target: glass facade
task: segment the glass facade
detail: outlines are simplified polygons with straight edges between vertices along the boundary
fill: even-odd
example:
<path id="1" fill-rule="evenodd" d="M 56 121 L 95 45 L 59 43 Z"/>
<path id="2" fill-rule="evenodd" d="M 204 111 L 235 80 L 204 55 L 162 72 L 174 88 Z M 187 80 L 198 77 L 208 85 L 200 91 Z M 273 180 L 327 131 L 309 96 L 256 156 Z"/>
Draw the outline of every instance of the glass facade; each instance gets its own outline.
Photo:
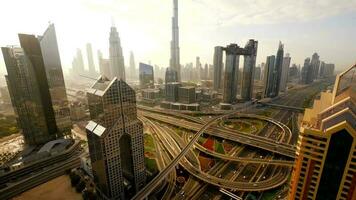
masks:
<path id="1" fill-rule="evenodd" d="M 140 85 L 141 89 L 152 88 L 154 87 L 154 75 L 153 66 L 142 63 L 139 63 L 139 77 Z"/>
<path id="2" fill-rule="evenodd" d="M 58 136 L 63 136 L 71 134 L 71 129 L 72 125 L 70 117 L 70 110 L 68 101 L 66 91 L 63 74 L 58 47 L 54 25 L 52 23 L 45 32 L 39 39 L 45 68 L 52 104 L 53 109 L 55 117 L 56 124 L 58 129 Z"/>
<path id="3" fill-rule="evenodd" d="M 101 192 L 106 196 L 113 199 L 127 199 L 130 197 L 130 192 L 124 192 L 124 182 L 129 182 L 133 189 L 131 193 L 135 193 L 144 186 L 146 179 L 146 172 L 144 162 L 143 123 L 137 119 L 135 91 L 123 81 L 115 78 L 111 81 L 103 76 L 87 91 L 88 100 L 91 120 L 86 128 L 94 179 Z"/>

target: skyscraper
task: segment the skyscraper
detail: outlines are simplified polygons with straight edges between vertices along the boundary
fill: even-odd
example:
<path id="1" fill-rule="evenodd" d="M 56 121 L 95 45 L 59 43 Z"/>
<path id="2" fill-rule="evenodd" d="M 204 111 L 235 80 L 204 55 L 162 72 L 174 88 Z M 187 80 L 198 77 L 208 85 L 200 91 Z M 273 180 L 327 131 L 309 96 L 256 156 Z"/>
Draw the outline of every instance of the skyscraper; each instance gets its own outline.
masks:
<path id="1" fill-rule="evenodd" d="M 261 65 L 258 65 L 255 69 L 254 80 L 260 80 L 261 76 Z"/>
<path id="2" fill-rule="evenodd" d="M 237 44 L 231 44 L 226 47 L 226 60 L 225 65 L 226 63 L 225 69 L 223 93 L 223 103 L 228 103 L 230 104 L 236 102 L 237 88 L 238 81 L 239 61 L 239 57 L 236 53 L 236 49 L 239 48 Z"/>
<path id="3" fill-rule="evenodd" d="M 287 53 L 285 57 L 283 59 L 282 68 L 281 81 L 279 89 L 281 92 L 285 92 L 287 85 L 289 70 L 291 59 L 291 58 L 288 53 Z"/>
<path id="4" fill-rule="evenodd" d="M 131 79 L 135 79 L 136 77 L 136 67 L 134 57 L 134 55 L 132 51 L 130 53 L 130 77 Z M 155 70 L 156 72 L 157 74 L 157 70 Z"/>
<path id="5" fill-rule="evenodd" d="M 82 53 L 80 49 L 77 49 L 76 54 L 77 55 L 73 58 L 72 65 L 73 72 L 79 75 L 81 75 L 85 74 L 84 65 L 84 63 Z"/>
<path id="6" fill-rule="evenodd" d="M 179 40 L 179 36 L 178 17 L 178 0 L 173 0 L 173 8 L 172 27 L 172 33 L 171 50 L 170 67 L 177 72 L 178 78 L 178 80 L 176 81 L 180 82 L 181 80 L 181 72 L 180 67 L 181 69 L 180 62 L 180 57 Z"/>
<path id="7" fill-rule="evenodd" d="M 273 87 L 274 82 L 274 78 L 273 77 L 275 74 L 274 68 L 275 64 L 275 56 L 273 55 L 269 56 L 268 55 L 264 69 L 264 96 L 267 97 L 273 97 L 275 96 L 274 85 Z"/>
<path id="8" fill-rule="evenodd" d="M 241 88 L 241 100 L 243 101 L 247 101 L 251 100 L 253 91 L 255 69 L 257 52 L 258 42 L 254 40 L 249 40 L 245 46 L 245 50 L 250 53 L 248 55 L 244 55 L 244 62 L 242 79 Z"/>
<path id="9" fill-rule="evenodd" d="M 334 64 L 330 64 L 323 62 L 321 62 L 320 69 L 320 76 L 321 78 L 325 78 L 328 77 L 333 76 L 334 72 L 335 66 Z"/>
<path id="10" fill-rule="evenodd" d="M 311 63 L 310 63 L 312 70 L 312 80 L 314 80 L 318 78 L 319 74 L 319 68 L 320 64 L 319 55 L 316 53 L 315 52 L 312 56 Z"/>
<path id="11" fill-rule="evenodd" d="M 86 48 L 88 61 L 89 73 L 90 76 L 96 76 L 97 74 L 95 68 L 93 57 L 92 47 L 90 43 L 87 43 Z"/>
<path id="12" fill-rule="evenodd" d="M 18 123 L 23 132 L 26 143 L 30 145 L 39 145 L 62 136 L 70 134 L 71 126 L 69 107 L 66 94 L 55 32 L 54 25 L 50 24 L 44 35 L 37 38 L 33 35 L 19 34 L 20 43 L 22 48 L 10 47 L 3 47 L 2 50 L 8 74 L 6 78 L 12 103 L 16 114 Z"/>
<path id="13" fill-rule="evenodd" d="M 88 91 L 87 94 L 91 120 L 86 127 L 90 157 L 91 159 L 94 181 L 100 193 L 111 199 L 128 199 L 127 193 L 125 194 L 124 182 L 133 186 L 135 192 L 139 191 L 145 184 L 146 176 L 144 158 L 143 123 L 137 119 L 135 91 L 125 82 L 115 77 L 111 81 L 104 77 L 100 77 Z"/>
<path id="14" fill-rule="evenodd" d="M 106 77 L 110 77 L 110 60 L 108 59 L 103 58 L 103 55 L 101 51 L 99 49 L 98 51 L 98 56 L 99 64 L 100 74 Z"/>
<path id="15" fill-rule="evenodd" d="M 56 138 L 57 127 L 55 125 L 54 113 L 51 106 L 48 101 L 44 103 L 42 95 L 45 95 L 49 99 L 48 85 L 46 80 L 42 86 L 46 89 L 41 88 L 39 82 L 44 80 L 45 75 L 42 57 L 40 57 L 42 70 L 40 70 L 34 66 L 26 55 L 23 49 L 14 47 L 2 47 L 2 51 L 8 74 L 5 76 L 9 90 L 11 100 L 17 119 L 18 124 L 22 131 L 26 144 L 31 145 L 40 145 Z M 43 90 L 47 90 L 47 94 L 42 94 Z M 37 42 L 38 52 L 40 53 L 38 41 Z"/>
<path id="16" fill-rule="evenodd" d="M 301 74 L 301 80 L 302 84 L 309 84 L 313 82 L 313 69 L 310 62 L 310 58 L 306 58 L 304 62 L 304 63 Z"/>
<path id="17" fill-rule="evenodd" d="M 111 78 L 117 77 L 117 78 L 125 81 L 125 72 L 124 59 L 123 55 L 119 36 L 116 27 L 112 26 L 111 28 L 109 42 L 110 46 L 109 50 L 110 68 Z"/>
<path id="18" fill-rule="evenodd" d="M 177 71 L 173 70 L 171 67 L 167 67 L 169 68 L 166 68 L 165 77 L 165 81 L 166 85 L 168 83 L 177 82 L 178 78 L 178 76 Z"/>
<path id="19" fill-rule="evenodd" d="M 213 75 L 214 81 L 213 79 L 214 90 L 218 91 L 219 90 L 222 88 L 222 80 L 223 62 L 223 47 L 219 46 L 216 46 L 214 49 L 213 67 L 214 71 L 213 70 Z"/>
<path id="20" fill-rule="evenodd" d="M 43 60 L 51 98 L 51 101 L 54 112 L 56 124 L 59 132 L 58 131 L 59 136 L 64 135 L 71 135 L 72 122 L 71 124 L 69 103 L 67 97 L 65 85 L 61 63 L 56 34 L 54 24 L 50 24 L 46 31 L 45 31 L 43 35 L 38 37 L 40 44 Z"/>
<path id="21" fill-rule="evenodd" d="M 196 75 L 196 79 L 194 80 L 199 81 L 201 80 L 202 72 L 201 74 L 202 70 L 202 65 L 200 61 L 200 57 L 198 55 L 196 58 L 196 66 L 194 75 L 195 73 Z"/>
<path id="22" fill-rule="evenodd" d="M 325 200 L 344 199 L 356 199 L 356 193 L 355 184 L 356 178 L 355 171 L 356 161 L 355 157 L 356 153 L 356 119 L 355 115 L 356 89 L 356 64 L 344 72 L 339 75 L 336 79 L 333 92 L 322 92 L 320 98 L 314 101 L 313 108 L 305 110 L 304 116 L 300 130 L 296 158 L 293 169 L 288 200 L 298 199 L 321 199 Z"/>
<path id="23" fill-rule="evenodd" d="M 153 88 L 154 86 L 154 75 L 153 66 L 142 63 L 139 63 L 139 76 L 140 88 L 142 89 L 149 88 Z"/>
<path id="24" fill-rule="evenodd" d="M 274 71 L 275 75 L 273 77 L 273 85 L 274 89 L 273 89 L 275 97 L 276 96 L 278 96 L 281 82 L 282 74 L 283 63 L 284 51 L 284 45 L 283 45 L 280 40 L 278 50 L 276 56 Z"/>

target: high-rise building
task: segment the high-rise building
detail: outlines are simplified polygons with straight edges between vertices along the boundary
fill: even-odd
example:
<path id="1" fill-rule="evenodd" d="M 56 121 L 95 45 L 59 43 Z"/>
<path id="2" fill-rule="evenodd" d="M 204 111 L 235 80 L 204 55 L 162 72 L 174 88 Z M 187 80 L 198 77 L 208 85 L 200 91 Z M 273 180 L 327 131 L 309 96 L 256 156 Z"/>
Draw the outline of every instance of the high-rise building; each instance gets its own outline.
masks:
<path id="1" fill-rule="evenodd" d="M 165 84 L 166 96 L 166 101 L 171 102 L 177 102 L 178 100 L 178 93 L 180 86 L 181 88 L 181 83 L 177 82 L 170 82 Z"/>
<path id="2" fill-rule="evenodd" d="M 55 32 L 54 25 L 51 23 L 45 33 L 37 38 L 33 35 L 19 34 L 20 43 L 22 48 L 10 47 L 3 47 L 2 50 L 8 74 L 6 79 L 11 99 L 17 118 L 18 123 L 23 132 L 26 143 L 30 145 L 39 145 L 60 137 L 70 134 L 71 126 L 70 115 L 59 54 Z"/>
<path id="3" fill-rule="evenodd" d="M 224 77 L 223 94 L 223 103 L 228 103 L 230 104 L 236 102 L 237 90 L 238 79 L 239 63 L 239 57 L 236 53 L 236 49 L 240 47 L 236 44 L 231 44 L 226 47 L 226 52 L 225 73 Z"/>
<path id="4" fill-rule="evenodd" d="M 321 199 L 325 200 L 342 199 L 356 199 L 356 176 L 355 171 L 356 167 L 356 119 L 355 115 L 356 89 L 356 64 L 344 72 L 337 76 L 333 91 L 321 93 L 320 99 L 314 101 L 314 106 L 310 109 L 306 109 L 303 118 L 299 136 L 296 157 L 291 178 L 289 195 L 288 199 L 292 200 L 297 199 Z"/>
<path id="5" fill-rule="evenodd" d="M 173 70 L 171 67 L 168 67 L 167 69 L 166 67 L 165 80 L 166 85 L 167 83 L 176 82 L 178 81 L 178 76 L 177 71 Z"/>
<path id="6" fill-rule="evenodd" d="M 213 67 L 214 71 L 213 72 L 214 81 L 213 82 L 214 86 L 214 90 L 218 91 L 218 90 L 222 89 L 222 80 L 223 62 L 223 47 L 219 46 L 216 46 L 214 49 Z"/>
<path id="7" fill-rule="evenodd" d="M 72 65 L 72 69 L 74 73 L 78 75 L 82 75 L 85 74 L 84 65 L 84 63 L 82 53 L 80 49 L 77 49 L 76 54 L 77 55 L 73 58 Z"/>
<path id="8" fill-rule="evenodd" d="M 282 75 L 283 64 L 284 50 L 284 46 L 280 41 L 279 44 L 278 50 L 276 56 L 275 64 L 274 68 L 275 74 L 273 77 L 273 85 L 274 89 L 273 89 L 275 96 L 278 96 L 280 88 L 281 81 Z"/>
<path id="9" fill-rule="evenodd" d="M 282 76 L 283 61 L 284 49 L 283 43 L 279 42 L 279 46 L 277 51 L 277 55 L 275 57 L 273 56 L 268 56 L 267 58 L 267 62 L 264 71 L 264 88 L 265 86 L 264 92 L 264 96 L 267 97 L 273 98 L 277 96 L 278 96 L 280 88 Z"/>
<path id="10" fill-rule="evenodd" d="M 31 145 L 37 145 L 45 143 L 56 138 L 57 126 L 56 128 L 53 108 L 49 101 L 43 102 L 43 100 L 50 99 L 47 82 L 45 79 L 45 74 L 42 56 L 39 58 L 41 65 L 32 65 L 29 59 L 22 48 L 10 47 L 2 47 L 2 51 L 8 74 L 5 76 L 9 90 L 11 100 L 19 126 L 22 130 L 26 144 Z M 36 51 L 37 55 L 42 53 L 37 39 L 33 36 L 36 42 L 37 49 L 33 49 Z M 25 35 L 20 35 L 24 43 Z M 46 81 L 42 83 L 42 88 L 39 83 L 42 81 Z M 41 93 L 46 90 L 45 94 Z M 38 68 L 42 66 L 42 70 Z"/>
<path id="11" fill-rule="evenodd" d="M 60 56 L 58 47 L 56 34 L 54 24 L 50 24 L 46 31 L 45 31 L 43 35 L 38 37 L 40 44 L 48 85 L 51 98 L 52 107 L 54 111 L 55 119 L 58 130 L 58 135 L 70 135 L 71 131 L 72 125 L 70 117 L 70 106 L 67 97 Z"/>
<path id="12" fill-rule="evenodd" d="M 202 80 L 202 65 L 200 61 L 200 57 L 198 55 L 196 58 L 195 73 L 193 73 L 197 75 L 196 76 L 195 80 L 198 81 Z"/>
<path id="13" fill-rule="evenodd" d="M 214 65 L 209 64 L 208 74 L 208 78 L 209 80 L 213 80 L 214 78 Z"/>
<path id="14" fill-rule="evenodd" d="M 311 63 L 310 63 L 312 70 L 312 80 L 314 80 L 318 78 L 319 76 L 319 68 L 320 64 L 319 55 L 316 53 L 315 52 L 312 56 Z"/>
<path id="15" fill-rule="evenodd" d="M 203 70 L 203 74 L 202 78 L 203 80 L 207 80 L 210 78 L 208 77 L 209 69 L 208 65 L 206 62 L 204 69 Z"/>
<path id="16" fill-rule="evenodd" d="M 306 58 L 304 62 L 304 63 L 301 74 L 301 80 L 302 84 L 309 84 L 313 82 L 313 67 L 311 65 L 310 58 Z"/>
<path id="17" fill-rule="evenodd" d="M 265 70 L 265 64 L 263 61 L 261 64 L 261 70 L 260 79 L 258 80 L 264 80 Z"/>
<path id="18" fill-rule="evenodd" d="M 110 77 L 110 60 L 108 59 L 103 58 L 103 55 L 101 51 L 99 49 L 98 51 L 98 55 L 99 65 L 100 73 L 101 75 L 106 77 Z"/>
<path id="19" fill-rule="evenodd" d="M 87 43 L 86 47 L 87 53 L 88 63 L 89 71 L 89 75 L 92 76 L 96 76 L 97 74 L 95 68 L 93 57 L 92 47 L 90 43 Z"/>
<path id="20" fill-rule="evenodd" d="M 142 89 L 149 88 L 153 88 L 154 86 L 154 75 L 153 66 L 142 63 L 139 63 L 139 74 L 140 88 Z"/>
<path id="21" fill-rule="evenodd" d="M 109 42 L 110 46 L 109 51 L 110 67 L 111 79 L 115 77 L 117 77 L 117 78 L 125 81 L 125 72 L 124 59 L 123 55 L 119 36 L 116 27 L 112 26 L 111 28 Z"/>
<path id="22" fill-rule="evenodd" d="M 298 68 L 296 64 L 292 64 L 292 65 L 289 69 L 289 73 L 288 78 L 293 79 L 299 79 L 299 73 L 300 73 Z"/>
<path id="23" fill-rule="evenodd" d="M 260 80 L 261 74 L 261 65 L 257 66 L 255 69 L 254 80 Z"/>
<path id="24" fill-rule="evenodd" d="M 185 104 L 189 104 L 196 103 L 196 98 L 195 87 L 191 86 L 187 86 L 185 87 L 180 87 L 178 90 L 178 101 L 181 103 Z"/>
<path id="25" fill-rule="evenodd" d="M 129 69 L 130 73 L 130 77 L 131 79 L 135 79 L 136 77 L 136 67 L 134 57 L 134 55 L 132 51 L 130 53 L 130 71 Z M 157 74 L 157 72 L 159 71 L 155 70 Z"/>
<path id="26" fill-rule="evenodd" d="M 252 98 L 253 89 L 254 85 L 254 79 L 255 71 L 256 59 L 258 44 L 258 42 L 254 40 L 249 40 L 244 49 L 249 53 L 248 55 L 244 55 L 244 63 L 242 75 L 241 90 L 241 94 L 240 94 L 242 102 L 243 101 L 250 101 Z"/>
<path id="27" fill-rule="evenodd" d="M 144 151 L 143 128 L 142 122 L 137 117 L 135 91 L 125 82 L 115 77 L 111 80 L 101 76 L 87 92 L 88 101 L 91 120 L 86 127 L 90 157 L 92 165 L 92 169 L 95 183 L 100 193 L 111 199 L 129 199 L 127 192 L 125 195 L 125 184 L 131 185 L 133 189 L 133 193 L 137 192 L 145 185 L 146 177 L 146 173 L 144 161 Z"/>
<path id="28" fill-rule="evenodd" d="M 288 53 L 287 53 L 285 57 L 283 58 L 282 69 L 281 80 L 279 89 L 281 92 L 285 92 L 287 85 L 288 77 L 289 73 L 290 61 L 291 63 L 291 58 Z"/>
<path id="29" fill-rule="evenodd" d="M 178 0 L 173 0 L 173 8 L 172 27 L 172 32 L 171 51 L 170 66 L 172 69 L 173 70 L 177 72 L 177 76 L 178 80 L 176 81 L 180 82 L 181 80 L 181 74 L 180 57 L 179 38 L 178 16 Z"/>
<path id="30" fill-rule="evenodd" d="M 328 77 L 333 76 L 334 72 L 335 66 L 334 64 L 328 64 L 324 62 L 321 62 L 320 69 L 320 76 L 321 78 L 325 78 Z"/>
<path id="31" fill-rule="evenodd" d="M 273 89 L 275 88 L 273 84 L 274 84 L 274 80 L 275 72 L 274 68 L 275 64 L 275 56 L 273 55 L 269 56 L 268 55 L 264 69 L 264 96 L 267 97 L 273 97 L 277 96 L 275 94 L 276 91 Z"/>

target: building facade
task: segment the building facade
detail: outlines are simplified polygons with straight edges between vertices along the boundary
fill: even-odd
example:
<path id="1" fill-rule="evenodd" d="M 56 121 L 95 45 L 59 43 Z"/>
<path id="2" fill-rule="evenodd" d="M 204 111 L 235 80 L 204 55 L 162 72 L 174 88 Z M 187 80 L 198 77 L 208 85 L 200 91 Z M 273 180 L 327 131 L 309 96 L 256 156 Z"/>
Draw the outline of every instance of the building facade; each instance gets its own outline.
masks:
<path id="1" fill-rule="evenodd" d="M 214 86 L 214 90 L 217 91 L 221 89 L 222 89 L 222 80 L 223 62 L 223 47 L 217 46 L 214 49 L 213 67 L 213 76 L 214 80 L 213 82 Z"/>
<path id="2" fill-rule="evenodd" d="M 336 79 L 333 92 L 322 92 L 320 99 L 314 101 L 313 109 L 306 109 L 303 120 L 298 141 L 297 151 L 297 155 L 294 166 L 290 185 L 289 200 L 300 199 L 320 199 L 327 200 L 336 199 L 347 200 L 356 199 L 356 120 L 356 64 L 336 77 Z"/>
<path id="3" fill-rule="evenodd" d="M 177 75 L 177 81 L 180 82 L 181 80 L 181 75 L 180 56 L 179 37 L 178 17 L 178 0 L 173 0 L 173 8 L 172 27 L 172 32 L 171 49 L 170 66 L 172 69 L 172 70 L 176 71 Z"/>
<path id="4" fill-rule="evenodd" d="M 86 44 L 87 55 L 88 63 L 89 71 L 89 75 L 92 76 L 92 77 L 97 75 L 95 68 L 93 57 L 93 53 L 91 44 L 89 43 Z"/>
<path id="5" fill-rule="evenodd" d="M 228 103 L 232 104 L 232 103 L 236 102 L 237 90 L 238 79 L 239 63 L 239 58 L 240 57 L 235 54 L 235 49 L 240 47 L 236 44 L 232 44 L 228 45 L 225 51 L 226 51 L 225 74 L 224 76 L 223 93 L 223 103 Z"/>
<path id="6" fill-rule="evenodd" d="M 114 77 L 118 77 L 117 78 L 125 81 L 126 80 L 125 71 L 124 59 L 122 51 L 120 39 L 117 31 L 116 27 L 112 26 L 111 28 L 109 40 L 109 49 L 110 69 L 110 78 L 113 79 Z"/>
<path id="7" fill-rule="evenodd" d="M 130 66 L 129 64 L 130 72 L 130 78 L 132 79 L 136 79 L 137 75 L 136 74 L 136 68 L 134 56 L 133 52 L 131 50 L 130 55 Z M 156 70 L 155 70 L 156 72 L 158 71 Z"/>
<path id="8" fill-rule="evenodd" d="M 287 84 L 288 80 L 289 70 L 290 66 L 291 58 L 288 53 L 287 53 L 285 57 L 283 59 L 282 68 L 281 81 L 279 89 L 281 92 L 285 92 L 287 88 Z"/>
<path id="9" fill-rule="evenodd" d="M 142 63 L 139 63 L 139 77 L 140 87 L 141 89 L 152 88 L 154 87 L 154 75 L 153 66 Z"/>
<path id="10" fill-rule="evenodd" d="M 178 75 L 177 71 L 173 70 L 171 67 L 167 67 L 169 68 L 166 68 L 165 77 L 165 84 L 174 82 L 178 82 Z"/>
<path id="11" fill-rule="evenodd" d="M 67 97 L 66 89 L 63 74 L 59 51 L 58 47 L 56 34 L 54 24 L 50 24 L 46 31 L 45 31 L 43 35 L 38 37 L 40 44 L 44 65 L 51 99 L 52 106 L 54 113 L 59 136 L 67 136 L 71 134 L 72 123 L 70 117 L 70 106 Z"/>
<path id="12" fill-rule="evenodd" d="M 284 56 L 284 45 L 280 42 L 279 41 L 279 45 L 276 56 L 274 69 L 273 84 L 273 92 L 274 96 L 278 96 L 279 94 L 280 87 L 282 78 L 283 60 Z"/>
<path id="13" fill-rule="evenodd" d="M 244 49 L 251 53 L 247 54 L 249 55 L 244 55 L 244 64 L 242 73 L 241 92 L 240 96 L 242 101 L 248 101 L 252 99 L 254 84 L 255 69 L 256 63 L 257 50 L 258 46 L 258 42 L 254 40 L 249 40 Z"/>
<path id="14" fill-rule="evenodd" d="M 103 55 L 101 51 L 99 49 L 98 51 L 98 59 L 99 63 L 100 75 L 107 77 L 110 77 L 110 60 L 108 59 L 103 58 Z"/>
<path id="15" fill-rule="evenodd" d="M 43 60 L 39 41 L 35 36 L 29 35 L 19 34 L 20 43 L 23 48 L 9 47 L 3 47 L 2 51 L 8 74 L 5 76 L 7 83 L 13 107 L 17 118 L 17 122 L 23 133 L 26 144 L 31 145 L 38 145 L 46 143 L 51 140 L 56 139 L 58 133 L 53 109 Z"/>
<path id="16" fill-rule="evenodd" d="M 144 187 L 146 180 L 146 174 L 144 160 L 144 151 L 143 128 L 142 122 L 137 117 L 135 91 L 125 82 L 116 78 L 110 80 L 101 76 L 87 92 L 91 120 L 86 127 L 90 155 L 95 185 L 99 188 L 100 193 L 111 199 L 129 199 L 127 192 L 126 194 L 124 184 L 132 185 L 134 194 Z"/>
<path id="17" fill-rule="evenodd" d="M 171 102 L 177 102 L 178 100 L 178 91 L 181 86 L 182 85 L 178 82 L 170 82 L 172 83 L 168 83 L 165 85 L 166 97 L 166 101 Z"/>
<path id="18" fill-rule="evenodd" d="M 312 56 L 311 63 L 310 63 L 312 70 L 311 69 L 312 73 L 312 79 L 314 80 L 318 78 L 319 76 L 319 70 L 320 64 L 319 55 L 316 53 L 315 52 Z"/>
<path id="19" fill-rule="evenodd" d="M 275 72 L 274 68 L 275 64 L 275 56 L 273 55 L 269 56 L 268 55 L 264 69 L 264 96 L 267 97 L 274 97 L 276 96 L 276 92 L 274 89 L 274 80 Z"/>
<path id="20" fill-rule="evenodd" d="M 196 103 L 196 92 L 195 87 L 189 86 L 185 87 L 180 87 L 178 90 L 178 101 L 179 103 L 188 104 Z"/>

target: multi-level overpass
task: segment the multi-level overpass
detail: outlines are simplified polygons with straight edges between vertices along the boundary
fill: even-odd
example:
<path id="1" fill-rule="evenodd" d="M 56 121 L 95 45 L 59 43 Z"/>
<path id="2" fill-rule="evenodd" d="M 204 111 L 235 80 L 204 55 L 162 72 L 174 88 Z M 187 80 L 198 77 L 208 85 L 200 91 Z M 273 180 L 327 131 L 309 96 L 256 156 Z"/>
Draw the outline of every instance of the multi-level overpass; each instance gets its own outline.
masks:
<path id="1" fill-rule="evenodd" d="M 295 154 L 295 148 L 291 145 L 278 142 L 274 141 L 274 140 L 259 136 L 253 135 L 244 134 L 222 128 L 214 127 L 208 127 L 204 132 L 204 133 L 226 139 L 236 142 L 251 146 L 256 148 L 265 150 L 282 155 L 292 158 L 294 158 Z M 194 131 L 198 131 L 203 125 L 193 122 L 187 121 L 182 119 L 180 120 L 176 118 L 169 116 L 164 116 L 155 113 L 141 112 L 143 116 L 154 119 L 159 121 L 190 130 Z"/>

